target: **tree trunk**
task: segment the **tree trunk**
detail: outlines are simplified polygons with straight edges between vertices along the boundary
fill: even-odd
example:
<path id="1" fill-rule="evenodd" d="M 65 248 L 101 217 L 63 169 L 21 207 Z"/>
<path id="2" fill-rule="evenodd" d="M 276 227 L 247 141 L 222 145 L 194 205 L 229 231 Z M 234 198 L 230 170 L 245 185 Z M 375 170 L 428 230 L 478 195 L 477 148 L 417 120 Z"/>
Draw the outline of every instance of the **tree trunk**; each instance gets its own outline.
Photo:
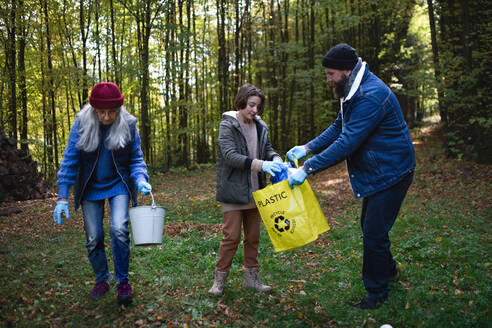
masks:
<path id="1" fill-rule="evenodd" d="M 100 2 L 96 0 L 95 5 L 95 10 L 96 36 L 96 46 L 97 56 L 98 76 L 98 82 L 102 81 L 101 60 L 101 52 L 100 31 L 99 16 L 100 6 Z"/>
<path id="2" fill-rule="evenodd" d="M 128 2 L 122 1 L 122 3 L 125 7 L 135 17 L 137 25 L 137 32 L 139 64 L 140 98 L 140 120 L 141 144 L 145 159 L 149 163 L 151 162 L 150 131 L 151 125 L 149 113 L 149 105 L 150 101 L 149 94 L 150 86 L 149 57 L 149 42 L 152 31 L 153 20 L 152 13 L 156 18 L 165 2 L 161 2 L 156 8 L 152 8 L 153 0 L 138 0 L 134 11 Z"/>
<path id="3" fill-rule="evenodd" d="M 186 107 L 185 103 L 186 101 L 185 97 L 186 89 L 185 83 L 186 78 L 184 77 L 186 68 L 185 61 L 185 48 L 184 43 L 181 38 L 179 41 L 179 67 L 178 80 L 177 82 L 179 90 L 178 113 L 178 122 L 179 126 L 178 139 L 178 145 L 179 161 L 177 164 L 180 166 L 186 166 L 187 159 L 186 148 Z M 183 26 L 183 0 L 178 0 L 178 23 L 180 27 L 180 32 L 182 32 Z"/>
<path id="4" fill-rule="evenodd" d="M 49 160 L 50 156 L 54 157 L 54 163 L 52 159 L 50 162 L 55 164 L 54 171 L 51 172 L 50 176 L 54 176 L 56 171 L 59 169 L 58 149 L 57 134 L 56 117 L 55 94 L 55 89 L 53 75 L 53 69 L 51 43 L 50 23 L 48 15 L 47 1 L 44 1 L 44 15 L 46 27 L 46 39 L 47 61 L 47 65 L 48 69 L 47 73 L 48 77 L 48 84 L 49 96 L 51 115 L 51 122 L 49 122 L 49 132 L 52 133 L 52 140 L 53 142 L 48 150 L 49 152 Z"/>
<path id="5" fill-rule="evenodd" d="M 25 56 L 26 43 L 27 31 L 27 24 L 25 18 L 25 9 L 24 0 L 19 0 L 19 22 L 18 26 L 19 34 L 19 43 L 18 62 L 19 84 L 20 97 L 22 116 L 22 121 L 20 131 L 21 136 L 20 139 L 21 145 L 21 149 L 25 154 L 29 154 L 28 139 L 27 109 L 27 92 L 26 79 Z"/>
<path id="6" fill-rule="evenodd" d="M 169 127 L 176 127 L 178 123 L 177 122 L 178 113 L 177 110 L 177 93 L 176 89 L 177 71 L 178 62 L 176 50 L 176 43 L 177 33 L 175 25 L 176 25 L 176 10 L 174 1 L 171 1 L 171 7 L 170 22 L 173 27 L 171 30 L 171 36 L 170 38 L 173 49 L 171 52 L 170 68 L 171 72 L 170 77 L 170 94 L 169 98 L 171 115 L 169 123 Z M 177 134 L 175 130 L 173 129 L 170 134 L 171 140 L 171 153 L 169 154 L 174 154 L 178 153 L 178 147 Z M 170 165 L 174 164 L 173 156 L 170 156 Z"/>
<path id="7" fill-rule="evenodd" d="M 8 60 L 9 59 L 5 58 L 5 65 L 3 65 L 2 72 L 2 77 L 0 80 L 0 125 L 5 126 L 4 121 L 4 120 L 5 115 L 3 103 L 4 105 L 4 92 L 6 85 L 7 70 L 8 64 Z"/>
<path id="8" fill-rule="evenodd" d="M 72 64 L 76 72 L 78 72 L 78 61 L 73 44 L 71 32 L 70 32 L 68 27 L 69 25 L 65 18 L 67 18 L 66 9 L 67 5 L 66 0 L 62 3 L 64 4 L 62 8 L 63 26 L 60 26 L 60 30 L 63 30 L 71 54 Z M 74 79 L 76 92 L 78 101 L 78 106 L 81 107 L 83 102 L 79 88 L 80 82 L 80 77 L 78 73 L 76 73 L 75 77 L 70 76 L 70 79 Z M 75 106 L 73 106 L 73 110 L 75 111 Z"/>
<path id="9" fill-rule="evenodd" d="M 307 129 L 305 121 L 306 121 L 304 113 L 308 113 L 308 109 L 305 100 L 300 107 L 296 112 L 297 130 L 297 135 L 298 141 L 295 143 L 300 144 L 304 143 L 307 138 L 305 135 Z M 304 11 L 305 5 L 305 0 L 301 0 L 299 7 L 300 15 L 300 24 L 301 34 L 299 40 L 301 40 L 302 45 L 304 49 L 306 48 L 307 38 L 306 34 L 307 32 L 305 15 Z M 303 82 L 303 86 L 304 88 L 307 82 Z"/>
<path id="10" fill-rule="evenodd" d="M 227 51 L 225 31 L 226 7 L 227 0 L 217 0 L 217 26 L 218 48 L 218 65 L 219 99 L 218 117 L 220 118 L 220 113 L 229 109 L 228 102 L 228 64 L 229 60 Z"/>
<path id="11" fill-rule="evenodd" d="M 215 134 L 208 131 L 212 131 L 207 128 L 207 123 L 211 122 L 214 123 L 213 118 L 213 108 L 209 101 L 209 93 L 207 88 L 208 82 L 207 84 L 208 68 L 207 61 L 203 59 L 202 64 L 202 79 L 203 77 L 202 88 L 203 99 L 202 106 L 202 119 L 201 132 L 203 143 L 202 158 L 204 163 L 209 161 L 215 157 Z M 208 22 L 206 14 L 203 21 L 203 31 L 207 30 L 209 25 L 209 20 Z M 202 33 L 202 43 L 205 44 L 206 33 Z M 204 5 L 205 6 L 204 11 L 207 12 L 208 10 L 207 2 L 205 2 Z M 210 138 L 211 142 L 212 149 L 210 149 Z"/>
<path id="12" fill-rule="evenodd" d="M 79 11 L 80 30 L 82 43 L 82 74 L 83 72 L 82 81 L 82 102 L 85 103 L 88 99 L 88 87 L 87 64 L 87 42 L 90 25 L 90 20 L 91 18 L 90 13 L 91 3 L 90 3 L 87 15 L 87 27 L 85 27 L 85 21 L 86 19 L 84 13 L 84 6 L 85 8 L 84 0 L 80 0 L 79 5 L 80 6 Z"/>
<path id="13" fill-rule="evenodd" d="M 439 52 L 437 42 L 437 35 L 433 5 L 433 0 L 427 0 L 428 7 L 429 23 L 430 23 L 431 39 L 433 56 L 434 68 L 434 73 L 437 84 L 438 96 L 438 105 L 441 121 L 446 128 L 448 120 L 447 115 L 447 111 L 443 103 L 443 94 L 441 80 L 441 74 L 439 56 Z"/>
<path id="14" fill-rule="evenodd" d="M 150 78 L 149 73 L 149 42 L 151 29 L 150 22 L 151 13 L 150 10 L 150 0 L 146 0 L 144 10 L 141 17 L 141 31 L 142 43 L 139 48 L 141 49 L 140 54 L 140 68 L 141 80 L 140 99 L 141 103 L 140 112 L 140 123 L 142 138 L 142 149 L 144 153 L 146 161 L 150 161 L 150 131 L 149 108 L 149 82 Z"/>
<path id="15" fill-rule="evenodd" d="M 268 76 L 268 83 L 271 90 L 270 94 L 268 96 L 268 110 L 270 119 L 269 126 L 269 138 L 273 145 L 279 145 L 279 130 L 278 119 L 279 95 L 277 74 L 278 66 L 278 61 L 276 53 L 276 36 L 278 33 L 276 26 L 278 26 L 277 15 L 275 9 L 275 0 L 271 0 L 268 14 L 269 18 L 267 25 L 269 32 L 266 36 L 267 40 L 269 54 L 266 61 Z"/>
<path id="16" fill-rule="evenodd" d="M 289 59 L 287 51 L 283 50 L 281 54 L 280 77 L 281 84 L 280 89 L 280 129 L 281 135 L 280 140 L 280 144 L 276 144 L 281 147 L 280 151 L 285 153 L 290 144 L 288 130 L 289 132 L 289 127 L 287 124 L 288 101 L 289 99 L 287 96 L 289 85 L 287 77 L 287 70 Z M 288 44 L 290 40 L 289 39 L 289 29 L 288 25 L 289 13 L 289 3 L 287 0 L 284 4 L 284 13 L 283 17 L 284 21 L 283 23 L 281 18 L 280 23 L 282 27 L 280 35 L 282 44 Z M 281 2 L 277 2 L 278 8 L 279 13 L 283 12 L 280 3 Z"/>
<path id="17" fill-rule="evenodd" d="M 47 159 L 48 155 L 48 146 L 50 135 L 48 132 L 48 125 L 46 116 L 46 102 L 45 81 L 46 77 L 44 57 L 39 55 L 41 78 L 39 91 L 41 95 L 42 118 L 43 136 L 43 144 L 42 167 L 42 172 L 45 177 L 49 176 L 48 175 Z M 45 0 L 40 0 L 40 15 L 38 23 L 40 27 L 38 31 L 40 32 L 38 37 L 39 41 L 40 54 L 44 54 L 44 41 L 43 30 L 44 18 L 42 14 Z"/>
<path id="18" fill-rule="evenodd" d="M 296 80 L 297 68 L 295 64 L 293 67 L 292 78 L 290 86 L 289 95 L 289 105 L 287 121 L 287 125 L 289 128 L 289 133 L 292 125 L 292 117 L 295 100 L 295 91 L 297 82 Z M 298 46 L 299 44 L 299 0 L 296 0 L 295 21 L 294 29 L 295 31 L 295 45 Z M 299 144 L 299 139 L 297 134 L 293 140 L 292 135 L 290 139 L 290 144 L 294 143 L 295 144 Z M 294 52 L 294 61 L 298 62 L 297 61 L 298 57 L 297 52 Z"/>
<path id="19" fill-rule="evenodd" d="M 112 52 L 111 52 L 113 64 L 114 75 L 115 83 L 119 86 L 121 86 L 121 81 L 119 65 L 117 60 L 116 51 L 115 27 L 114 11 L 114 7 L 113 0 L 110 0 L 110 9 L 111 31 L 111 44 Z"/>
<path id="20" fill-rule="evenodd" d="M 185 68 L 185 112 L 183 113 L 182 124 L 187 131 L 189 127 L 193 127 L 190 121 L 190 115 L 189 115 L 191 104 L 190 97 L 191 93 L 189 81 L 191 75 L 190 66 L 191 47 L 190 42 L 191 20 L 191 8 L 193 5 L 193 0 L 187 0 L 187 29 L 188 35 L 186 39 Z M 184 133 L 184 147 L 186 156 L 184 157 L 185 167 L 190 167 L 192 159 L 190 157 L 191 152 L 190 133 Z"/>
<path id="21" fill-rule="evenodd" d="M 17 107 L 16 98 L 17 100 L 16 91 L 16 9 L 16 0 L 11 0 L 10 7 L 7 30 L 8 37 L 6 42 L 7 46 L 6 53 L 6 59 L 8 72 L 9 90 L 9 136 L 15 140 L 16 146 L 18 141 L 17 126 Z"/>
<path id="22" fill-rule="evenodd" d="M 315 34 L 315 24 L 314 5 L 314 0 L 310 0 L 310 15 L 307 17 L 310 17 L 310 37 L 308 43 L 309 69 L 314 72 L 314 56 Z M 309 129 L 309 133 L 308 137 L 311 139 L 315 137 L 316 132 L 315 117 L 314 118 L 315 106 L 314 101 L 315 97 L 314 82 L 314 77 L 312 76 L 309 82 L 310 84 L 309 88 L 310 92 L 309 103 L 309 118 L 310 122 Z"/>
<path id="23" fill-rule="evenodd" d="M 165 84 L 163 89 L 165 90 L 164 97 L 165 114 L 166 130 L 166 148 L 165 146 L 166 154 L 166 164 L 167 168 L 170 168 L 172 164 L 171 158 L 172 148 L 171 125 L 171 119 L 170 115 L 171 109 L 171 97 L 172 90 L 171 77 L 172 74 L 171 69 L 172 59 L 170 49 L 173 38 L 174 32 L 173 34 L 174 28 L 166 31 L 164 42 L 165 56 L 165 79 L 164 77 Z M 174 5 L 172 2 L 168 2 L 168 7 L 166 11 L 166 26 L 173 26 L 174 14 Z"/>

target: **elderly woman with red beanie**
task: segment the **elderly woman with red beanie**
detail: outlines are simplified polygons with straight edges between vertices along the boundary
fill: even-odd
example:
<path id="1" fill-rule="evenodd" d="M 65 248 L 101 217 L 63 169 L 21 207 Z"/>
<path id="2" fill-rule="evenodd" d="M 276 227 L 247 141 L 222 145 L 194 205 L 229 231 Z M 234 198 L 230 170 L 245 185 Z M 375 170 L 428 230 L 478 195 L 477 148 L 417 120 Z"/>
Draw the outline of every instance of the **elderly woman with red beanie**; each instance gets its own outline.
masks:
<path id="1" fill-rule="evenodd" d="M 106 294 L 110 288 L 109 281 L 111 276 L 105 251 L 103 221 L 105 201 L 107 199 L 111 210 L 110 233 L 111 237 L 114 263 L 114 279 L 117 283 L 117 299 L 120 304 L 130 304 L 133 299 L 128 272 L 129 267 L 130 245 L 128 222 L 128 209 L 130 201 L 135 207 L 137 203 L 137 189 L 144 194 L 151 192 L 151 186 L 148 182 L 148 176 L 140 145 L 140 139 L 136 125 L 136 118 L 127 112 L 123 106 L 124 98 L 118 86 L 109 82 L 102 82 L 95 85 L 90 94 L 89 103 L 84 106 L 78 114 L 70 132 L 68 141 L 58 173 L 58 199 L 54 213 L 54 220 L 59 224 L 63 223 L 62 212 L 69 219 L 68 196 L 70 187 L 74 184 L 74 206 L 75 210 L 82 206 L 88 256 L 95 274 L 95 284 L 90 294 L 91 298 L 97 299 Z"/>

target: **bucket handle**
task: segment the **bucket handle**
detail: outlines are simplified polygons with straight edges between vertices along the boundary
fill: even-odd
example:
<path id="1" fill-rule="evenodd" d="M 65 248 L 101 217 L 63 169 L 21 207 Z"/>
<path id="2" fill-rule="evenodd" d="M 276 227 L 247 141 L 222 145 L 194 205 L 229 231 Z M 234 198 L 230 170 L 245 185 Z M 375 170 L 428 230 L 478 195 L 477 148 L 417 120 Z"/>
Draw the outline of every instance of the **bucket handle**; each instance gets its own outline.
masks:
<path id="1" fill-rule="evenodd" d="M 157 207 L 154 200 L 154 197 L 151 191 L 150 190 L 150 194 L 152 199 L 152 209 L 155 209 Z"/>

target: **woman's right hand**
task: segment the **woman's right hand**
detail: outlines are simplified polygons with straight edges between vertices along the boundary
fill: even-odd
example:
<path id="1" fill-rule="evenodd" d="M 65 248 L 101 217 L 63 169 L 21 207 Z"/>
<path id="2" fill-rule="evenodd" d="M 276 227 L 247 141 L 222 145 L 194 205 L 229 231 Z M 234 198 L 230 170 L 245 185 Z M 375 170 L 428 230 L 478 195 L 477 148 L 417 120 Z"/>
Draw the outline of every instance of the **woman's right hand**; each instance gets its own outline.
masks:
<path id="1" fill-rule="evenodd" d="M 65 212 L 65 216 L 68 221 L 69 217 L 69 207 L 68 209 L 69 202 L 66 200 L 58 200 L 54 211 L 54 222 L 56 222 L 58 224 L 62 224 L 63 222 L 63 220 L 61 216 L 63 212 Z"/>
<path id="2" fill-rule="evenodd" d="M 283 164 L 281 162 L 267 161 L 263 161 L 263 163 L 262 168 L 263 172 L 270 174 L 271 176 L 275 176 L 275 172 L 281 172 Z"/>

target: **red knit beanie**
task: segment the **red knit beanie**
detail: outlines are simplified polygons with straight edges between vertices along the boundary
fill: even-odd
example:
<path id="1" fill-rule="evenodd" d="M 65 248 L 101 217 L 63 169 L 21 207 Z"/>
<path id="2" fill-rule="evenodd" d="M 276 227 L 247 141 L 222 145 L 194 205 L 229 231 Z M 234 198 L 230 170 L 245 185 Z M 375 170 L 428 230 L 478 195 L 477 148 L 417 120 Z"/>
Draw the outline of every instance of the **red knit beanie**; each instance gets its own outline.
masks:
<path id="1" fill-rule="evenodd" d="M 124 98 L 119 88 L 116 84 L 109 82 L 100 82 L 93 87 L 89 98 L 89 102 L 92 107 L 99 109 L 112 109 L 122 107 Z"/>

